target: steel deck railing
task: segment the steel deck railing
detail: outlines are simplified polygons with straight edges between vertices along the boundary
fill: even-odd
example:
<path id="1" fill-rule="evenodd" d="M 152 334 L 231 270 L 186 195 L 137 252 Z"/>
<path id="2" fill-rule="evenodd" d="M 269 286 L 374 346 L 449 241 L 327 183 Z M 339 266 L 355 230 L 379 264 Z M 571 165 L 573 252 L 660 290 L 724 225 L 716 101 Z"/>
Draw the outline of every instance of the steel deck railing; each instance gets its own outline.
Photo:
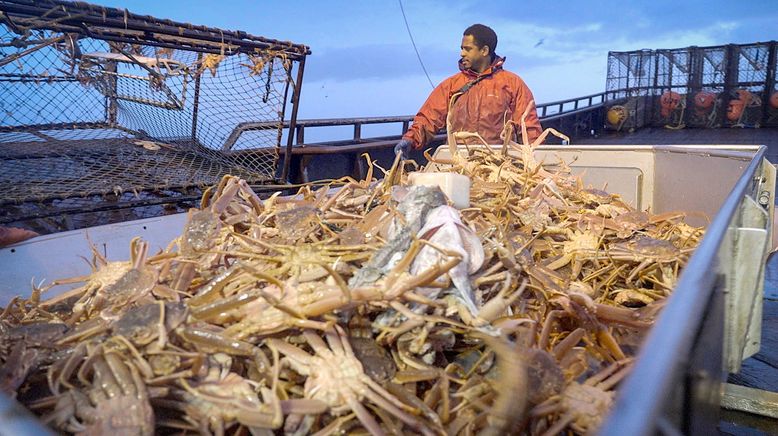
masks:
<path id="1" fill-rule="evenodd" d="M 294 146 L 300 146 L 311 145 L 305 143 L 305 133 L 307 129 L 320 127 L 353 126 L 353 134 L 351 138 L 343 138 L 340 142 L 351 144 L 376 139 L 387 139 L 387 137 L 375 138 L 365 138 L 362 134 L 362 127 L 366 125 L 402 123 L 402 129 L 396 136 L 398 137 L 407 130 L 413 119 L 413 115 L 404 115 L 400 116 L 363 117 L 347 118 L 313 119 L 297 120 L 294 126 Z M 603 107 L 606 100 L 615 96 L 615 91 L 609 91 L 574 98 L 539 104 L 536 109 L 541 122 L 553 121 L 563 117 L 571 116 Z M 237 125 L 223 146 L 223 150 L 229 150 L 236 142 L 241 134 L 250 131 L 274 128 L 278 126 L 265 122 L 247 122 Z M 287 119 L 282 126 L 288 132 L 291 123 Z"/>

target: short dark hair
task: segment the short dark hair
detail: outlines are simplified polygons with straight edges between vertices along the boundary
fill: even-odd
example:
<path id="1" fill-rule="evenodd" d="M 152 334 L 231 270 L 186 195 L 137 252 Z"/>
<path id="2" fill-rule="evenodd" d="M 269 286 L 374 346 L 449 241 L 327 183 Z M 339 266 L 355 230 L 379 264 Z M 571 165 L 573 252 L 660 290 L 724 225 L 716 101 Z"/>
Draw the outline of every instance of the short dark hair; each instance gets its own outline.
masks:
<path id="1" fill-rule="evenodd" d="M 496 56 L 495 51 L 497 44 L 497 36 L 493 29 L 482 24 L 473 24 L 464 31 L 463 36 L 472 35 L 474 40 L 479 47 L 488 46 L 490 50 L 490 54 L 493 59 Z"/>

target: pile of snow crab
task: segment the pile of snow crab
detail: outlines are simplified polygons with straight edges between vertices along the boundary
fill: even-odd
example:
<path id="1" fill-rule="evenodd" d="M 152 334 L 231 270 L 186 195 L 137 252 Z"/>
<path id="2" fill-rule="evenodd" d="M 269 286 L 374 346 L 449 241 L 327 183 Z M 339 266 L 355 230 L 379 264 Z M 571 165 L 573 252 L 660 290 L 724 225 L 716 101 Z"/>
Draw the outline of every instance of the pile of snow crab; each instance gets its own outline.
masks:
<path id="1" fill-rule="evenodd" d="M 635 354 L 704 231 L 683 223 L 683 214 L 654 215 L 633 209 L 616 195 L 584 186 L 563 162 L 546 165 L 534 161 L 531 144 L 506 140 L 502 148 L 467 145 L 445 161 L 429 156 L 430 163 L 471 177 L 471 207 L 455 210 L 437 187 L 404 185 L 407 177 L 399 157 L 380 179 L 373 179 L 373 165 L 366 180 L 341 180 L 338 189 L 303 187 L 295 196 L 260 199 L 244 181 L 229 175 L 203 196 L 201 208 L 191 210 L 181 235 L 164 250 L 152 254 L 144 240 L 132 240 L 129 262 L 109 262 L 94 248 L 92 274 L 35 287 L 28 298 L 17 297 L 0 312 L 0 386 L 57 431 L 99 433 L 307 434 L 311 433 L 530 434 L 586 433 L 595 430 L 607 414 L 619 382 L 629 373 Z M 46 292 L 68 283 L 81 285 L 45 299 Z M 449 143 L 462 142 L 462 135 L 452 135 Z"/>

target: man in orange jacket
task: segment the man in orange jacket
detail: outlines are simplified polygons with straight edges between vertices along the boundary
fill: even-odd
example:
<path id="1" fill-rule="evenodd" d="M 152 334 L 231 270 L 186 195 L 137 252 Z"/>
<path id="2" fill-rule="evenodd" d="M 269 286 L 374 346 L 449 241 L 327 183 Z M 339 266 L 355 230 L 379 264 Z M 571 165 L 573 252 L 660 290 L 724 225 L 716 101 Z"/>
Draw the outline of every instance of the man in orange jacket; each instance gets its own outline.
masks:
<path id="1" fill-rule="evenodd" d="M 411 128 L 403 135 L 403 139 L 395 146 L 395 153 L 401 153 L 406 156 L 410 148 L 419 149 L 426 145 L 439 130 L 446 126 L 450 98 L 457 93 L 461 93 L 452 106 L 452 131 L 478 132 L 489 144 L 498 144 L 503 142 L 501 135 L 507 121 L 512 120 L 520 125 L 521 118 L 526 108 L 534 98 L 529 88 L 519 76 L 502 68 L 505 59 L 496 55 L 497 36 L 491 28 L 481 24 L 474 24 L 466 29 L 463 34 L 459 64 L 460 72 L 446 79 L 435 88 L 414 118 Z M 542 132 L 534 105 L 525 119 L 529 140 L 533 142 Z"/>

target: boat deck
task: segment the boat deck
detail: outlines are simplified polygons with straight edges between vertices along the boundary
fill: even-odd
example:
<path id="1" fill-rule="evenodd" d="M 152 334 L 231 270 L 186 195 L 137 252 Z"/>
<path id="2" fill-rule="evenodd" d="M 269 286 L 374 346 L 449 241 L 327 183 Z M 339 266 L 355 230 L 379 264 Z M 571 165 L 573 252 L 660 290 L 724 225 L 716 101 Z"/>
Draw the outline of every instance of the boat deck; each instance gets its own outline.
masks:
<path id="1" fill-rule="evenodd" d="M 765 279 L 761 345 L 760 352 L 743 362 L 741 373 L 729 375 L 728 382 L 734 384 L 778 393 L 778 333 L 778 278 L 778 255 L 774 253 L 767 260 Z M 721 422 L 719 429 L 722 434 L 737 435 L 778 434 L 778 419 L 722 409 Z"/>

